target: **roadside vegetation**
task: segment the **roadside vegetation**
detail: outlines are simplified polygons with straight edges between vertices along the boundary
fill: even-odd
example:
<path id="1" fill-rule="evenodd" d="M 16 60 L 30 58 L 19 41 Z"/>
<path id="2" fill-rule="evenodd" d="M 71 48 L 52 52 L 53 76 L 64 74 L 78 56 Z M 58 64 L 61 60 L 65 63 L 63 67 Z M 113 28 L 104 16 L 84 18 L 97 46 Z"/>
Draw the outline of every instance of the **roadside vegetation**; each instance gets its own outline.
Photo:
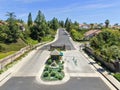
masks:
<path id="1" fill-rule="evenodd" d="M 28 15 L 28 20 L 26 24 L 22 19 L 17 19 L 15 13 L 13 12 L 7 12 L 6 16 L 8 17 L 7 20 L 3 21 L 4 20 L 0 20 L 0 59 L 1 59 L 18 51 L 22 48 L 27 46 L 30 45 L 34 45 L 42 42 L 51 41 L 53 40 L 57 30 L 58 29 L 60 25 L 58 19 L 54 17 L 51 21 L 46 21 L 44 14 L 39 10 L 37 15 L 34 21 L 32 18 L 32 14 L 30 12 Z"/>
<path id="2" fill-rule="evenodd" d="M 120 73 L 117 73 L 113 75 L 120 83 Z"/>
<path id="3" fill-rule="evenodd" d="M 119 39 L 120 35 L 120 32 L 117 30 L 112 30 L 106 29 L 104 30 L 98 35 L 94 37 L 90 40 L 90 44 L 92 48 L 93 48 L 95 53 L 98 55 L 103 57 L 105 61 L 110 62 L 117 60 L 119 60 L 120 58 L 120 37 Z"/>
<path id="4" fill-rule="evenodd" d="M 96 29 L 101 30 L 101 33 L 92 37 L 88 40 L 90 47 L 92 48 L 96 55 L 100 56 L 108 63 L 118 61 L 120 60 L 120 25 L 117 23 L 111 27 L 110 26 L 110 22 L 107 18 L 107 20 L 105 20 L 104 24 L 102 23 L 98 24 L 94 23 L 86 24 L 88 23 L 82 23 L 89 28 L 81 28 L 79 23 L 75 21 L 76 22 L 72 22 L 71 19 L 68 18 L 64 21 L 56 19 L 58 18 L 53 17 L 53 19 L 49 21 L 47 21 L 43 13 L 39 10 L 34 21 L 32 18 L 32 13 L 29 13 L 27 23 L 26 23 L 21 19 L 17 19 L 15 13 L 13 12 L 7 12 L 6 16 L 9 17 L 5 20 L 0 20 L 0 59 L 1 59 L 12 54 L 13 54 L 18 51 L 22 48 L 28 46 L 32 46 L 39 43 L 53 40 L 57 30 L 59 27 L 64 28 L 68 31 L 69 35 L 73 38 L 73 40 L 78 42 L 83 41 L 85 41 L 85 37 L 84 35 L 87 31 Z M 119 78 L 120 74 L 114 74 L 115 78 L 118 78 L 119 81 Z M 52 72 L 60 72 L 56 70 Z M 49 65 L 45 66 L 47 67 L 51 65 Z M 51 70 L 50 66 L 49 69 L 50 67 L 50 71 L 47 72 L 50 72 Z M 49 79 L 51 74 L 49 75 Z M 58 64 L 57 61 L 56 63 Z M 60 61 L 59 63 L 61 63 Z"/>
<path id="5" fill-rule="evenodd" d="M 98 56 L 102 57 L 102 58 L 105 62 L 109 64 L 111 63 L 111 64 L 116 62 L 120 62 L 120 24 L 119 26 L 116 22 L 116 24 L 112 26 L 110 26 L 110 22 L 107 18 L 107 20 L 105 20 L 104 24 L 102 23 L 98 24 L 94 23 L 88 24 L 85 23 L 81 25 L 85 25 L 87 28 L 88 29 L 82 28 L 84 27 L 80 28 L 78 23 L 76 22 L 72 23 L 70 19 L 66 19 L 65 26 L 66 29 L 69 33 L 73 39 L 73 40 L 78 42 L 85 41 L 86 41 L 85 35 L 84 35 L 87 31 L 92 30 L 97 30 L 101 31 L 101 32 L 95 35 L 94 35 L 87 40 L 87 43 L 89 43 L 90 48 L 92 48 L 93 52 Z M 120 74 L 115 72 L 113 76 L 120 81 Z M 103 68 L 107 68 L 105 66 L 101 64 L 101 62 L 98 63 L 103 66 L 105 67 Z M 85 47 L 88 44 L 85 44 L 84 42 Z"/>

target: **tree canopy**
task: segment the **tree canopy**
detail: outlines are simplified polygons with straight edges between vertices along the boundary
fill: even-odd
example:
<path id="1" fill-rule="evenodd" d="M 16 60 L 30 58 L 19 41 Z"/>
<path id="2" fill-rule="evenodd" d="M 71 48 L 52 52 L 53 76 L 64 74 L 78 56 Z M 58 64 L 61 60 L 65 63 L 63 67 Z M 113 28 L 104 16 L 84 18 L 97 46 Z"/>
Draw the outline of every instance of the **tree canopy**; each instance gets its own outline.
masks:
<path id="1" fill-rule="evenodd" d="M 100 53 L 101 53 L 102 56 L 106 58 L 104 59 L 111 61 L 112 59 L 115 60 L 118 58 L 120 59 L 120 39 L 119 35 L 120 37 L 120 32 L 117 30 L 105 30 L 103 31 L 98 35 L 97 36 L 92 38 L 90 42 L 91 47 L 95 49 L 94 50 Z"/>

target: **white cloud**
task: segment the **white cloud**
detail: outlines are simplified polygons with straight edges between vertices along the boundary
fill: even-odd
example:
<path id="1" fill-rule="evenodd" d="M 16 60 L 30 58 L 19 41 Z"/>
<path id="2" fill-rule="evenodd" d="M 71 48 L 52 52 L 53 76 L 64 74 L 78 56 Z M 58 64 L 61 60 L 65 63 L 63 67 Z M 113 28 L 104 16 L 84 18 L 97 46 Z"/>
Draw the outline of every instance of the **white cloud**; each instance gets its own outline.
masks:
<path id="1" fill-rule="evenodd" d="M 47 10 L 49 12 L 56 14 L 63 13 L 67 13 L 76 11 L 80 12 L 79 11 L 87 10 L 85 11 L 90 10 L 99 9 L 103 9 L 113 7 L 117 5 L 113 4 L 97 4 L 99 3 L 95 4 L 92 4 L 80 5 L 78 3 L 74 3 L 74 4 L 61 8 L 57 8 L 53 9 L 55 8 Z"/>

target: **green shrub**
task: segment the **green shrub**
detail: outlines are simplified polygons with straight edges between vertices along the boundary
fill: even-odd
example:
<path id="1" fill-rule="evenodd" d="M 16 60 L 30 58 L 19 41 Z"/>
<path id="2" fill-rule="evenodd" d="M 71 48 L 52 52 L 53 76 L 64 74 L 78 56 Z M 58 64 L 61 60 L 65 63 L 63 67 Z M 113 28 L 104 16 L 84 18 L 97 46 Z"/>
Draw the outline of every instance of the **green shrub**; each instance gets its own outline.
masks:
<path id="1" fill-rule="evenodd" d="M 52 64 L 52 60 L 50 58 L 47 62 L 48 65 Z"/>
<path id="2" fill-rule="evenodd" d="M 64 61 L 62 61 L 62 64 L 64 64 Z"/>
<path id="3" fill-rule="evenodd" d="M 62 64 L 61 66 L 58 67 L 62 70 L 64 69 L 63 65 Z"/>
<path id="4" fill-rule="evenodd" d="M 120 81 L 120 73 L 116 73 L 115 75 L 114 73 L 114 77 L 119 81 Z"/>
<path id="5" fill-rule="evenodd" d="M 62 70 L 62 68 L 59 68 L 58 72 L 61 72 Z"/>
<path id="6" fill-rule="evenodd" d="M 50 75 L 51 77 L 55 77 L 56 76 L 56 72 L 52 71 Z"/>
<path id="7" fill-rule="evenodd" d="M 64 79 L 63 78 L 63 76 L 62 75 L 58 75 L 57 79 L 58 78 L 60 80 Z"/>
<path id="8" fill-rule="evenodd" d="M 3 70 L 0 70 L 0 74 L 4 73 L 3 72 Z"/>
<path id="9" fill-rule="evenodd" d="M 44 72 L 43 75 L 43 77 L 48 77 L 49 76 L 49 72 Z"/>
<path id="10" fill-rule="evenodd" d="M 49 66 L 47 65 L 46 64 L 44 71 L 48 71 L 49 70 Z"/>

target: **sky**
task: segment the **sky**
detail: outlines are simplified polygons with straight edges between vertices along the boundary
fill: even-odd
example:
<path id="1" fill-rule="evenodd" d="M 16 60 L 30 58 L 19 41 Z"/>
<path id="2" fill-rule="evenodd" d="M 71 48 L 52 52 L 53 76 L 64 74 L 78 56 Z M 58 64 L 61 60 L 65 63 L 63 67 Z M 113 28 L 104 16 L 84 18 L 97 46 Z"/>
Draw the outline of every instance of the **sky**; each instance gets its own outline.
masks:
<path id="1" fill-rule="evenodd" d="M 33 20 L 35 19 L 37 14 L 40 9 L 45 16 L 46 18 L 46 20 L 50 20 L 54 17 L 58 18 L 59 20 L 63 20 L 65 21 L 67 17 L 73 21 L 73 22 L 76 21 L 80 23 L 104 23 L 106 19 L 109 19 L 111 24 L 119 23 L 120 25 L 120 0 L 0 0 L 0 20 L 6 20 L 7 18 L 6 13 L 9 12 L 14 12 L 17 17 L 15 18 L 19 19 L 23 19 L 26 23 L 28 16 L 28 15 L 31 11 Z"/>

